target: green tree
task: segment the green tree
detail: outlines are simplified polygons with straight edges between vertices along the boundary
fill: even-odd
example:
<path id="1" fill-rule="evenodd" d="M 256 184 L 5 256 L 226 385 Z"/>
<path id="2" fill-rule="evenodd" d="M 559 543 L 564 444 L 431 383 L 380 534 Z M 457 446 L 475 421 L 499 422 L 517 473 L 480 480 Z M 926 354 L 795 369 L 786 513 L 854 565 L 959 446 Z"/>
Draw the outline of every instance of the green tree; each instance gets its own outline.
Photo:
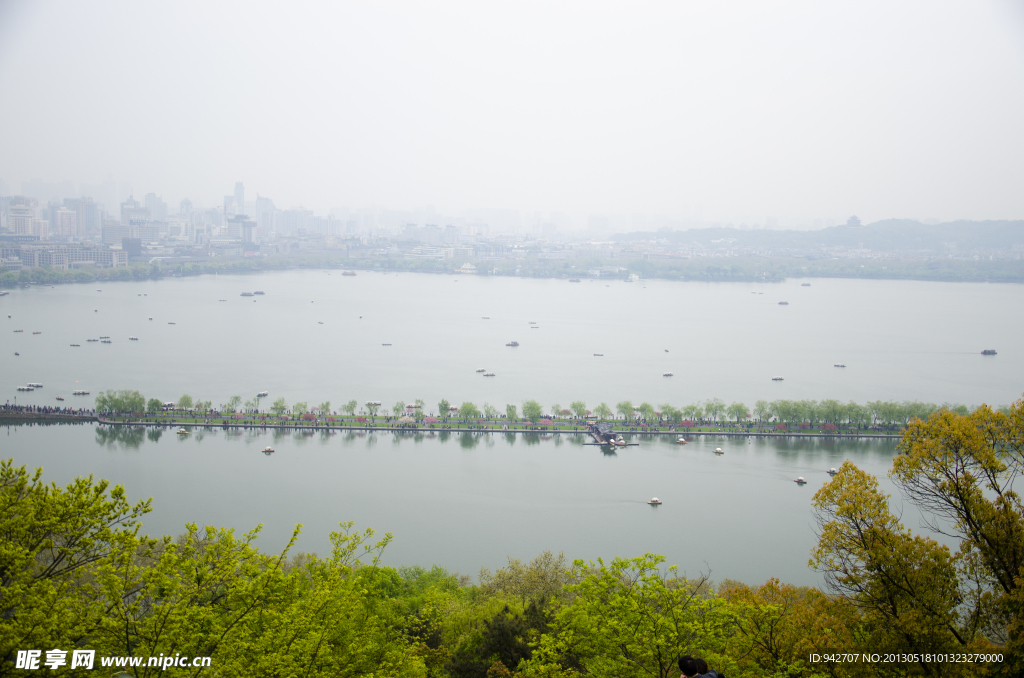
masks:
<path id="1" fill-rule="evenodd" d="M 450 415 L 450 410 L 451 404 L 445 399 L 441 399 L 438 404 L 438 417 L 447 419 Z"/>
<path id="2" fill-rule="evenodd" d="M 197 401 L 194 405 L 195 409 L 200 412 L 204 414 L 208 412 L 212 409 L 212 402 L 207 400 L 208 401 Z"/>
<path id="3" fill-rule="evenodd" d="M 527 420 L 535 423 L 543 418 L 543 407 L 535 400 L 527 400 L 522 403 L 522 407 L 523 417 Z"/>
<path id="4" fill-rule="evenodd" d="M 620 402 L 616 405 L 616 409 L 619 415 L 623 417 L 628 422 L 633 421 L 635 417 L 634 408 L 631 401 L 626 400 Z"/>
<path id="5" fill-rule="evenodd" d="M 242 398 L 238 395 L 234 395 L 229 398 L 228 405 L 228 411 L 235 412 L 237 411 L 242 402 Z"/>
<path id="6" fill-rule="evenodd" d="M 140 518 L 151 509 L 149 500 L 130 505 L 121 486 L 110 487 L 106 481 L 95 481 L 92 476 L 77 479 L 63 488 L 42 482 L 42 468 L 31 474 L 23 467 L 14 467 L 12 459 L 0 462 L 0 532 L 3 536 L 0 557 L 0 597 L 3 613 L 0 617 L 0 657 L 11 658 L 16 650 L 30 648 L 74 648 L 97 629 L 106 612 L 97 579 L 105 570 L 122 568 L 137 555 L 144 555 L 152 543 L 139 537 Z"/>
<path id="7" fill-rule="evenodd" d="M 707 591 L 706 580 L 688 580 L 677 575 L 675 567 L 669 568 L 667 575 L 658 571 L 664 557 L 647 554 L 641 557 L 629 559 L 615 558 L 609 565 L 600 560 L 596 564 L 574 561 L 577 583 L 564 587 L 573 602 L 558 609 L 552 621 L 552 632 L 541 637 L 533 657 L 521 668 L 526 676 L 564 675 L 559 670 L 570 662 L 577 667 L 577 674 L 597 677 L 644 676 L 655 678 L 677 678 L 679 672 L 676 662 L 681 655 L 692 654 L 713 660 L 723 650 L 733 622 L 728 603 Z"/>
<path id="8" fill-rule="evenodd" d="M 518 418 L 517 409 L 516 405 L 506 404 L 506 417 L 510 420 L 514 420 Z"/>
<path id="9" fill-rule="evenodd" d="M 570 404 L 570 409 L 573 413 L 576 418 L 580 419 L 584 419 L 587 414 L 587 410 L 586 405 L 584 401 L 575 401 Z"/>
<path id="10" fill-rule="evenodd" d="M 684 407 L 683 410 L 684 416 L 691 421 L 699 421 L 703 416 L 703 407 L 699 404 L 691 404 Z"/>
<path id="11" fill-rule="evenodd" d="M 606 403 L 602 402 L 595 408 L 594 413 L 598 418 L 600 420 L 606 420 L 611 417 L 613 413 L 610 407 Z"/>
<path id="12" fill-rule="evenodd" d="M 764 400 L 759 400 L 755 402 L 755 407 L 753 412 L 755 417 L 757 418 L 759 422 L 764 421 L 769 418 L 771 412 L 769 402 Z"/>
<path id="13" fill-rule="evenodd" d="M 654 420 L 656 415 L 656 409 L 649 403 L 644 401 L 638 408 L 638 410 L 645 421 L 650 422 Z"/>
<path id="14" fill-rule="evenodd" d="M 373 401 L 368 401 L 365 406 L 371 417 L 371 419 L 374 419 L 376 414 L 377 410 L 380 406 L 379 404 Z"/>
<path id="15" fill-rule="evenodd" d="M 355 412 L 358 406 L 357 400 L 350 400 L 343 405 L 341 409 L 346 414 L 351 417 L 355 415 Z"/>
<path id="16" fill-rule="evenodd" d="M 301 401 L 295 403 L 292 407 L 292 413 L 297 416 L 300 416 L 308 412 L 308 406 L 306 402 Z"/>
<path id="17" fill-rule="evenodd" d="M 161 411 L 162 407 L 162 402 L 156 398 L 152 398 L 147 401 L 146 406 L 146 411 L 149 413 L 157 413 Z"/>
<path id="18" fill-rule="evenodd" d="M 750 412 L 744 403 L 734 402 L 728 406 L 727 411 L 730 417 L 734 418 L 738 422 L 739 422 L 746 418 L 749 418 Z"/>
<path id="19" fill-rule="evenodd" d="M 459 415 L 463 420 L 476 419 L 482 415 L 480 411 L 472 402 L 464 402 L 459 408 Z"/>
<path id="20" fill-rule="evenodd" d="M 725 402 L 718 398 L 714 398 L 705 402 L 704 406 L 704 410 L 708 417 L 714 421 L 717 421 L 726 412 L 726 407 Z"/>
<path id="21" fill-rule="evenodd" d="M 670 404 L 665 403 L 660 406 L 661 412 L 661 416 L 665 419 L 674 424 L 677 424 L 683 420 L 683 412 Z"/>
<path id="22" fill-rule="evenodd" d="M 270 411 L 277 416 L 281 416 L 288 408 L 286 401 L 283 397 L 278 397 L 273 403 L 270 408 Z"/>
<path id="23" fill-rule="evenodd" d="M 823 573 L 828 587 L 845 601 L 861 611 L 864 648 L 885 646 L 894 652 L 921 653 L 954 652 L 971 644 L 977 624 L 969 604 L 970 589 L 961 585 L 955 561 L 948 548 L 927 537 L 912 535 L 889 511 L 887 496 L 879 491 L 876 479 L 846 460 L 833 479 L 815 494 L 813 502 L 820 528 L 818 544 L 812 552 L 811 566 Z M 919 668 L 932 675 L 936 669 L 923 662 Z"/>
<path id="24" fill-rule="evenodd" d="M 404 401 L 398 401 L 393 405 L 392 409 L 394 416 L 398 417 L 405 413 L 406 406 Z"/>
<path id="25" fill-rule="evenodd" d="M 330 415 L 332 411 L 331 410 L 331 405 L 330 401 L 325 401 L 319 404 L 319 408 L 321 415 L 326 416 Z"/>
<path id="26" fill-rule="evenodd" d="M 186 411 L 192 408 L 193 404 L 193 400 L 191 396 L 186 394 L 179 398 L 177 405 L 177 408 L 180 410 Z"/>
<path id="27" fill-rule="evenodd" d="M 489 420 L 493 420 L 498 413 L 497 409 L 493 406 L 485 402 L 483 408 L 484 417 Z"/>

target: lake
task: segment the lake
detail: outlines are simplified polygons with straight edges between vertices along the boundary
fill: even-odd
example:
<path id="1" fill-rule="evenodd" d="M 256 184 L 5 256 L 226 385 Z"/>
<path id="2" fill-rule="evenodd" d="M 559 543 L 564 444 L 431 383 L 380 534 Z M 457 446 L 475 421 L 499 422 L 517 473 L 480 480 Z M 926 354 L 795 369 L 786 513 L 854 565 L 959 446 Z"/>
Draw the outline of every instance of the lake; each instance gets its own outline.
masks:
<path id="1" fill-rule="evenodd" d="M 173 429 L 106 433 L 102 426 L 72 426 L 12 426 L 4 428 L 3 456 L 46 471 L 45 478 L 62 484 L 88 473 L 124 485 L 132 499 L 153 497 L 153 510 L 143 521 L 149 534 L 180 534 L 186 523 L 235 527 L 240 533 L 264 523 L 259 545 L 267 552 L 283 548 L 297 522 L 305 525 L 297 550 L 329 553 L 327 535 L 341 520 L 395 534 L 384 561 L 388 565 L 434 564 L 475 576 L 481 567 L 501 568 L 509 555 L 527 561 L 545 549 L 587 559 L 660 553 L 690 576 L 709 571 L 715 580 L 729 578 L 760 584 L 772 575 L 795 584 L 821 584 L 819 575 L 806 567 L 816 539 L 811 497 L 829 478 L 826 471 L 848 459 L 878 477 L 908 527 L 919 530 L 918 513 L 901 501 L 886 476 L 896 446 L 892 440 L 758 439 L 702 437 L 680 447 L 671 436 L 638 438 L 640 445 L 610 453 L 576 435 L 468 434 L 432 437 L 390 434 L 198 431 L 179 439 Z M 269 457 L 260 452 L 269 443 L 277 450 Z M 655 495 L 665 503 L 651 507 L 646 502 Z M 797 475 L 809 479 L 804 487 L 792 482 Z"/>
<path id="2" fill-rule="evenodd" d="M 290 404 L 379 400 L 385 405 L 422 399 L 433 412 L 440 399 L 503 407 L 534 398 L 547 408 L 581 399 L 592 409 L 601 401 L 683 405 L 715 397 L 752 405 L 759 399 L 913 400 L 1002 405 L 1018 400 L 1024 388 L 1024 356 L 1019 339 L 1024 333 L 1024 285 L 823 279 L 776 284 L 585 281 L 361 272 L 350 278 L 337 271 L 285 271 L 252 275 L 204 276 L 147 281 L 17 289 L 0 299 L 3 387 L 10 402 L 54 404 L 57 394 L 67 398 L 64 404 L 92 405 L 93 397 L 70 397 L 73 390 L 137 389 L 147 397 L 176 401 L 184 392 L 217 405 L 237 394 L 245 400 L 264 390 Z M 15 387 L 32 381 L 45 384 L 40 391 L 18 394 Z M 111 345 L 86 341 L 111 336 Z M 986 348 L 998 349 L 997 356 L 981 356 Z M 259 289 L 265 296 L 240 297 Z M 497 375 L 483 378 L 480 367 Z"/>

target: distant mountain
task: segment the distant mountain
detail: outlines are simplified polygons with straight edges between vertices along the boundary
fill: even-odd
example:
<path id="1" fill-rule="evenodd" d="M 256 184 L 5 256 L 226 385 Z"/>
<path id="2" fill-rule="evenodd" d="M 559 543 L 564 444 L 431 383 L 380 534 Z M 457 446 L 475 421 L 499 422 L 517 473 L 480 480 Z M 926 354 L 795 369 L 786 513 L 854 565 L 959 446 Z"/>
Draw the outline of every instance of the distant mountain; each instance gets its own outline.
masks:
<path id="1" fill-rule="evenodd" d="M 615 235 L 612 239 L 619 242 L 665 240 L 679 244 L 698 243 L 705 247 L 722 246 L 725 239 L 732 239 L 729 247 L 742 248 L 786 249 L 802 250 L 829 247 L 862 248 L 877 251 L 899 251 L 928 250 L 938 252 L 981 250 L 1009 250 L 1015 245 L 1024 247 L 1024 220 L 974 221 L 965 220 L 929 225 L 912 220 L 891 219 L 860 226 L 839 225 L 815 231 L 773 230 L 743 230 L 732 228 L 706 228 L 666 232 L 637 232 Z"/>

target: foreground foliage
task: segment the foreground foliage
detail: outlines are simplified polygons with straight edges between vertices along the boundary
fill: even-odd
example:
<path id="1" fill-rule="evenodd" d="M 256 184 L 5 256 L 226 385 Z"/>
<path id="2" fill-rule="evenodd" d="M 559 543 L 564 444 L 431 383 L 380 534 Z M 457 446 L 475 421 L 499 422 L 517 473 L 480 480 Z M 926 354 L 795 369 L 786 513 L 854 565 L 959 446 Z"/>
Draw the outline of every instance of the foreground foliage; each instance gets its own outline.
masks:
<path id="1" fill-rule="evenodd" d="M 821 536 L 809 563 L 823 574 L 827 589 L 796 587 L 772 580 L 759 587 L 682 577 L 657 554 L 585 563 L 545 552 L 529 563 L 513 559 L 498 572 L 481 571 L 477 586 L 441 568 L 388 568 L 379 562 L 391 535 L 375 541 L 373 530 L 357 532 L 349 522 L 330 535 L 330 556 L 291 553 L 300 528 L 281 554 L 265 555 L 254 546 L 260 529 L 238 537 L 228 529 L 189 525 L 178 539 L 141 536 L 139 522 L 150 502 L 128 503 L 123 488 L 87 477 L 61 488 L 6 460 L 0 469 L 0 675 L 19 675 L 13 660 L 18 649 L 95 649 L 98 655 L 213 657 L 210 668 L 134 668 L 131 675 L 388 676 L 463 678 L 606 676 L 675 677 L 680 654 L 700 656 L 725 675 L 782 678 L 913 676 L 1021 675 L 1024 567 L 1024 512 L 1013 484 L 1024 468 L 1024 400 L 1002 413 L 983 407 L 966 416 L 945 410 L 909 423 L 890 477 L 931 523 L 929 533 L 915 534 L 894 515 L 876 480 L 849 462 L 813 498 Z M 952 653 L 999 653 L 1005 660 L 997 664 L 964 664 L 912 659 L 893 663 L 810 661 L 812 655 L 890 653 L 921 656 Z"/>

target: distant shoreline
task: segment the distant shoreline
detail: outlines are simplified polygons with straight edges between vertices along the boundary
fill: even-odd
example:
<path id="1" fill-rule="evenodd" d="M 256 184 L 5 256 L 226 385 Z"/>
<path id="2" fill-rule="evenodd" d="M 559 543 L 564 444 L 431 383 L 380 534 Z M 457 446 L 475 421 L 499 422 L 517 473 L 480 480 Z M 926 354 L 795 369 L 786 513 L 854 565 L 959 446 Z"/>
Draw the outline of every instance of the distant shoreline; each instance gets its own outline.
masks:
<path id="1" fill-rule="evenodd" d="M 690 259 L 650 260 L 635 258 L 607 259 L 538 259 L 534 257 L 504 261 L 490 261 L 468 258 L 445 260 L 425 260 L 398 258 L 367 259 L 316 255 L 289 257 L 276 255 L 257 259 L 215 260 L 198 264 L 137 264 L 116 268 L 61 270 L 38 268 L 0 274 L 0 288 L 14 288 L 31 284 L 44 285 L 130 281 L 136 282 L 214 274 L 240 274 L 295 270 L 351 270 L 363 272 L 420 273 L 443 275 L 467 275 L 458 271 L 464 263 L 474 264 L 480 277 L 509 277 L 565 280 L 622 281 L 635 274 L 641 279 L 692 282 L 780 283 L 791 279 L 824 278 L 872 280 L 908 280 L 932 282 L 953 282 L 1024 283 L 1024 261 L 1009 259 L 986 261 L 894 258 L 842 259 L 811 259 L 804 257 L 699 257 Z M 601 270 L 597 276 L 589 272 Z"/>

